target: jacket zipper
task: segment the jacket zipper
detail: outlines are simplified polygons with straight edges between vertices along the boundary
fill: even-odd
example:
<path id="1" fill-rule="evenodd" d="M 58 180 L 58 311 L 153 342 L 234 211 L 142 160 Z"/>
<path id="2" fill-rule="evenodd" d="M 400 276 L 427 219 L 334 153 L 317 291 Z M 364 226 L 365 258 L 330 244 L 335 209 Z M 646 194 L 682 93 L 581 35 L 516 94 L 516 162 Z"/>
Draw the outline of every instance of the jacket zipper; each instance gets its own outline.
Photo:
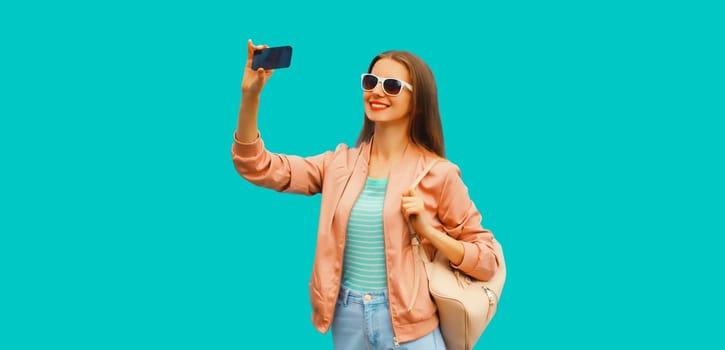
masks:
<path id="1" fill-rule="evenodd" d="M 385 225 L 385 199 L 383 202 L 382 220 L 383 224 L 383 239 L 385 255 L 386 275 L 386 288 L 388 292 L 388 297 L 391 298 L 390 285 L 389 280 L 388 282 L 389 271 L 387 251 L 387 243 Z M 394 313 L 390 312 L 391 323 L 391 327 L 393 331 L 393 342 L 394 348 L 399 348 L 400 344 L 398 340 L 393 318 L 393 314 Z M 386 190 L 385 198 L 388 198 L 388 191 L 390 187 L 388 186 Z M 390 310 L 391 304 L 389 301 L 388 306 Z M 390 177 L 388 175 L 388 180 Z"/>

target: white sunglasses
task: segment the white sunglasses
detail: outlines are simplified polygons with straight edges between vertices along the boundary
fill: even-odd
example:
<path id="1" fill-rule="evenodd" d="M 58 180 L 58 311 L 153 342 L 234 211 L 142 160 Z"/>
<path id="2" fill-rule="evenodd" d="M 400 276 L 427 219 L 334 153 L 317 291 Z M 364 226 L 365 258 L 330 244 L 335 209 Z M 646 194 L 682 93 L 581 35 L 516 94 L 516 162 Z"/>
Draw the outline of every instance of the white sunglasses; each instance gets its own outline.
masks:
<path id="1" fill-rule="evenodd" d="M 363 73 L 361 76 L 361 86 L 364 91 L 372 91 L 379 83 L 383 85 L 382 86 L 384 93 L 390 96 L 397 96 L 402 92 L 402 88 L 405 87 L 412 92 L 413 90 L 412 85 L 404 81 L 394 78 L 381 78 L 369 73 Z"/>

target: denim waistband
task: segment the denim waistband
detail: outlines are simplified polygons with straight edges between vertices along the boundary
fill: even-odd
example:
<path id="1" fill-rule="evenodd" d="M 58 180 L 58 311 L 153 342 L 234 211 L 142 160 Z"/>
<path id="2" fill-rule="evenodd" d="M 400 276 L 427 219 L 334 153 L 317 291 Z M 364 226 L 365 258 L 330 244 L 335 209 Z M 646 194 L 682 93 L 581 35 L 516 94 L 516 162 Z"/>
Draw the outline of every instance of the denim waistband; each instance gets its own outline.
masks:
<path id="1" fill-rule="evenodd" d="M 338 298 L 338 301 L 344 305 L 347 305 L 348 303 L 367 304 L 380 304 L 388 302 L 388 298 L 387 291 L 383 290 L 370 292 L 359 292 L 348 288 L 344 286 L 341 286 L 340 291 Z"/>

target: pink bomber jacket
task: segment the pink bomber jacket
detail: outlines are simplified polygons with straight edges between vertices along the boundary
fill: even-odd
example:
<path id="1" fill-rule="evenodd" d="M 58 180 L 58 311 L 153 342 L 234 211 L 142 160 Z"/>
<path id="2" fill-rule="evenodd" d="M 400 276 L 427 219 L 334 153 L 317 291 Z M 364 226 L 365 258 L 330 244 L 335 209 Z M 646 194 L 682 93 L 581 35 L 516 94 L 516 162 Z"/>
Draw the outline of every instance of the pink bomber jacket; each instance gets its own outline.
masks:
<path id="1" fill-rule="evenodd" d="M 260 137 L 250 143 L 243 143 L 235 137 L 232 148 L 233 162 L 238 173 L 251 183 L 278 191 L 310 195 L 322 193 L 315 257 L 309 287 L 313 325 L 322 333 L 327 332 L 332 321 L 340 287 L 347 225 L 352 208 L 366 181 L 371 144 L 364 143 L 354 149 L 341 144 L 333 151 L 310 157 L 276 154 L 267 151 Z M 391 169 L 384 201 L 383 220 L 389 304 L 395 337 L 398 342 L 412 341 L 429 333 L 438 326 L 436 307 L 428 292 L 426 275 L 421 262 L 414 259 L 409 231 L 400 208 L 401 195 L 433 158 L 412 145 L 407 148 L 401 161 Z M 493 234 L 481 226 L 482 217 L 470 198 L 457 166 L 447 160 L 436 163 L 415 190 L 423 199 L 431 222 L 437 229 L 462 242 L 464 246 L 464 256 L 461 264 L 453 267 L 479 280 L 488 280 L 499 266 L 493 248 Z M 421 243 L 430 257 L 436 249 L 424 239 Z M 418 276 L 419 282 L 415 283 L 415 264 L 420 264 Z M 413 291 L 415 285 L 420 287 Z"/>

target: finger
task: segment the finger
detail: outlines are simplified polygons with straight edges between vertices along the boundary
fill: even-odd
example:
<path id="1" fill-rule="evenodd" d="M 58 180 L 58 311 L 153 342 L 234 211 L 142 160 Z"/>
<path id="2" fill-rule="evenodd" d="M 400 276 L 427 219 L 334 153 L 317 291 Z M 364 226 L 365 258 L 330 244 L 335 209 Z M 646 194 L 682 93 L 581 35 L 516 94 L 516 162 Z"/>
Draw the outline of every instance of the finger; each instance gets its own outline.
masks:
<path id="1" fill-rule="evenodd" d="M 261 50 L 269 47 L 268 45 L 264 44 L 258 45 L 254 45 L 252 39 L 248 39 L 248 50 L 250 47 L 252 51 Z"/>
<path id="2" fill-rule="evenodd" d="M 417 203 L 413 202 L 415 201 L 409 201 L 411 202 L 404 203 L 402 206 L 405 208 L 411 208 L 418 207 Z"/>
<path id="3" fill-rule="evenodd" d="M 403 209 L 403 211 L 402 211 L 407 220 L 413 219 L 418 216 L 418 212 L 415 211 L 408 208 L 409 209 Z"/>
<path id="4" fill-rule="evenodd" d="M 401 203 L 401 208 L 406 209 L 407 209 L 411 208 L 416 207 L 416 203 L 412 201 L 406 201 Z"/>
<path id="5" fill-rule="evenodd" d="M 403 196 L 409 197 L 411 196 L 415 196 L 415 192 L 414 189 L 410 188 L 403 192 Z"/>
<path id="6" fill-rule="evenodd" d="M 268 79 L 274 71 L 275 70 L 265 70 L 265 69 L 260 67 L 260 68 L 257 69 L 258 78 L 261 80 L 266 81 L 266 79 Z"/>
<path id="7" fill-rule="evenodd" d="M 247 42 L 247 62 L 250 66 L 252 59 L 254 50 L 254 46 L 251 37 Z"/>
<path id="8" fill-rule="evenodd" d="M 405 207 L 404 206 L 403 211 L 409 215 L 416 215 L 422 212 L 422 210 L 420 210 L 420 208 L 414 205 L 410 205 L 410 206 Z"/>
<path id="9" fill-rule="evenodd" d="M 419 201 L 415 199 L 411 199 L 409 200 L 405 200 L 401 201 L 401 207 L 409 208 L 413 208 L 414 207 L 420 210 L 424 207 L 422 203 Z"/>
<path id="10" fill-rule="evenodd" d="M 269 46 L 265 44 L 261 45 L 254 45 L 254 44 L 251 38 L 247 40 L 247 52 L 248 56 L 247 58 L 247 62 L 250 66 L 251 68 L 251 63 L 253 58 L 254 52 L 255 51 L 261 50 L 269 47 Z"/>

